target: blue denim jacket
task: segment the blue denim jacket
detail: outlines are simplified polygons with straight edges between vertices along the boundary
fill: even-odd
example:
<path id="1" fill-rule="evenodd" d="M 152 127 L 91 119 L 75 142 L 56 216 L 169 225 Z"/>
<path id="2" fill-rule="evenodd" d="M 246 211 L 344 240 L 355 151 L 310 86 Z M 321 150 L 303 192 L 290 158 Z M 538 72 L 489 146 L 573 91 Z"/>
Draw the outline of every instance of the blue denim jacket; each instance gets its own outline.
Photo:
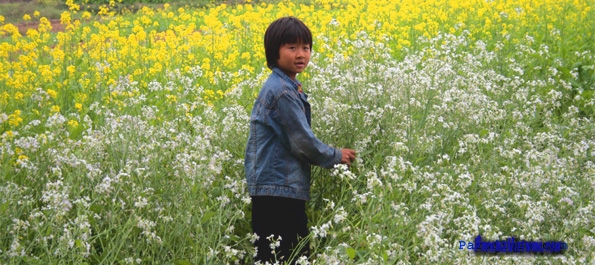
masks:
<path id="1" fill-rule="evenodd" d="M 250 129 L 245 156 L 245 172 L 250 196 L 277 196 L 305 200 L 309 200 L 310 188 L 310 164 L 330 168 L 339 163 L 342 155 L 340 149 L 333 148 L 325 144 L 315 137 L 311 129 L 311 111 L 306 94 L 298 91 L 299 80 L 294 81 L 276 67 L 264 84 L 254 104 L 250 119 Z"/>

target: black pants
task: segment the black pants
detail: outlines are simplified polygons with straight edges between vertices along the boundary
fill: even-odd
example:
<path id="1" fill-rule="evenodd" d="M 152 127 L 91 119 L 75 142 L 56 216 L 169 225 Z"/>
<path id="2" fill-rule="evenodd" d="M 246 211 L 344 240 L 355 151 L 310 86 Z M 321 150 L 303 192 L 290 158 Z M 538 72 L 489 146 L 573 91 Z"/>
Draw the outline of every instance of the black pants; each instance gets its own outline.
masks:
<path id="1" fill-rule="evenodd" d="M 300 240 L 308 235 L 307 218 L 305 211 L 305 201 L 281 197 L 265 196 L 252 196 L 252 231 L 260 237 L 254 244 L 257 249 L 257 255 L 254 261 L 269 262 L 274 263 L 275 260 L 282 261 L 288 261 L 295 247 L 298 247 Z M 270 246 L 271 242 L 266 238 L 273 234 L 276 241 L 280 235 L 281 237 L 280 246 L 275 248 L 275 254 L 272 254 Z M 301 249 L 296 249 L 294 262 L 302 255 L 308 256 L 309 244 L 305 244 Z"/>

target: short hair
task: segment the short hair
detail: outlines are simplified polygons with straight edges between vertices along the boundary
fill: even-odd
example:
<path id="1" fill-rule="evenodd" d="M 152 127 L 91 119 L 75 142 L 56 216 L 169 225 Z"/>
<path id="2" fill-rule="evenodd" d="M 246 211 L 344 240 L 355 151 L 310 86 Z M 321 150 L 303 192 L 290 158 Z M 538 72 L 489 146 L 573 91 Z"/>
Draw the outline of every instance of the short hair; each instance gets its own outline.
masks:
<path id="1" fill-rule="evenodd" d="M 290 16 L 280 18 L 271 23 L 265 32 L 264 39 L 265 52 L 267 63 L 267 67 L 270 69 L 277 67 L 277 62 L 279 58 L 279 50 L 282 45 L 289 43 L 300 43 L 312 45 L 312 35 L 310 29 L 301 21 L 295 17 Z"/>

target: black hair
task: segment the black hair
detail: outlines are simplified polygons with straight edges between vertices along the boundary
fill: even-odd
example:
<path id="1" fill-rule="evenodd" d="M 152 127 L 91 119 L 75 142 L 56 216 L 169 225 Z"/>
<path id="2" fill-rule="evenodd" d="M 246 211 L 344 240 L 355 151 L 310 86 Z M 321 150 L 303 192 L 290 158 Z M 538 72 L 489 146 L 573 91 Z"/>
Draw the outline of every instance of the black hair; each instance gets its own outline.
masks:
<path id="1" fill-rule="evenodd" d="M 310 29 L 301 21 L 297 18 L 291 16 L 280 18 L 271 23 L 267 29 L 264 36 L 264 44 L 267 63 L 267 67 L 271 69 L 277 66 L 277 62 L 279 58 L 279 50 L 282 45 L 289 43 L 300 43 L 312 45 L 312 35 Z"/>

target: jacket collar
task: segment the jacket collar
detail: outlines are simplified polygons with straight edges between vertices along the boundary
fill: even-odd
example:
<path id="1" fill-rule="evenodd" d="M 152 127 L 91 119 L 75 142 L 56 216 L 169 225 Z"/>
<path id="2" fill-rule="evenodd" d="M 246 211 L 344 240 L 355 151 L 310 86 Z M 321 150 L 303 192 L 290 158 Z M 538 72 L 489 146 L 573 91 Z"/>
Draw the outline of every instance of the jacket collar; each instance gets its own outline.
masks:
<path id="1" fill-rule="evenodd" d="M 278 68 L 274 67 L 276 68 L 273 68 L 273 72 L 276 74 L 289 84 L 298 92 L 302 92 L 301 89 L 302 84 L 301 83 L 297 78 L 294 80 L 293 80 L 289 77 L 282 71 Z"/>

